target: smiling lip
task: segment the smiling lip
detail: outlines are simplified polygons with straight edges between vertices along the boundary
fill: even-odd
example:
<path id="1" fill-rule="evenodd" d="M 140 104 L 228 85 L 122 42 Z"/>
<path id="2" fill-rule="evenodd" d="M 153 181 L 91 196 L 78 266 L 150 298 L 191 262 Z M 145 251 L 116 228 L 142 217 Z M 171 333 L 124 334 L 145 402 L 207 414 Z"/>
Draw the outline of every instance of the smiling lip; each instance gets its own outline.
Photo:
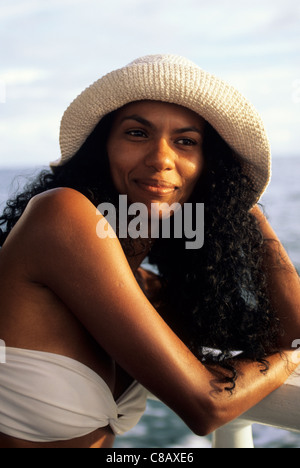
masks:
<path id="1" fill-rule="evenodd" d="M 135 181 L 140 188 L 148 192 L 159 194 L 168 194 L 173 192 L 178 188 L 175 185 L 168 182 L 162 180 L 150 179 L 139 179 Z"/>

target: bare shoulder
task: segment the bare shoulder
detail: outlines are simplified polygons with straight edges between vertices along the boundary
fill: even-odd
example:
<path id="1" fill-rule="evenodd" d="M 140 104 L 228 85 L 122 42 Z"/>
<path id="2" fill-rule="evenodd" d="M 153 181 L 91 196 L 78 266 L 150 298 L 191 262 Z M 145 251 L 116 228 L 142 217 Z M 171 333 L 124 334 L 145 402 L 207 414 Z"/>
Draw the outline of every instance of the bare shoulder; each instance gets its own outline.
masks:
<path id="1" fill-rule="evenodd" d="M 2 251 L 8 254 L 8 257 L 16 256 L 21 256 L 24 264 L 24 253 L 31 254 L 31 247 L 34 249 L 41 244 L 49 245 L 54 238 L 65 240 L 63 234 L 66 233 L 68 223 L 70 224 L 71 219 L 83 219 L 85 212 L 95 213 L 96 210 L 86 197 L 75 190 L 67 188 L 57 188 L 37 195 L 31 199 L 21 217 L 10 233 L 3 247 Z M 36 257 L 32 256 L 32 261 Z"/>
<path id="2" fill-rule="evenodd" d="M 36 240 L 45 242 L 46 240 L 54 242 L 58 241 L 62 244 L 72 243 L 73 240 L 79 244 L 82 238 L 89 241 L 91 245 L 96 242 L 99 247 L 99 237 L 97 234 L 97 227 L 103 216 L 91 202 L 82 194 L 74 189 L 66 188 L 56 188 L 33 197 L 29 203 L 21 219 L 20 225 L 20 229 L 24 231 L 23 235 L 31 241 Z M 120 244 L 115 235 L 114 244 Z M 100 244 L 105 248 L 106 241 Z"/>
<path id="3" fill-rule="evenodd" d="M 67 187 L 59 187 L 57 188 L 51 189 L 37 195 L 32 198 L 30 203 L 33 203 L 52 200 L 56 200 L 61 202 L 70 200 L 79 200 L 84 201 L 91 204 L 91 202 L 80 192 L 74 189 Z"/>
<path id="4" fill-rule="evenodd" d="M 128 266 L 126 257 L 117 236 L 104 238 L 100 238 L 97 232 L 99 222 L 105 219 L 93 204 L 83 195 L 75 190 L 67 188 L 58 188 L 33 197 L 12 234 L 12 249 L 19 244 L 27 260 L 29 278 L 33 280 L 37 279 L 46 282 L 50 280 L 50 285 L 55 277 L 59 278 L 63 270 L 69 276 L 74 268 L 92 270 L 100 264 L 107 267 L 115 262 Z M 46 277 L 47 273 L 52 278 Z"/>
<path id="5" fill-rule="evenodd" d="M 40 234 L 44 236 L 53 235 L 62 228 L 66 228 L 69 223 L 76 218 L 82 221 L 93 214 L 95 216 L 96 209 L 89 200 L 76 190 L 65 188 L 56 188 L 40 194 L 32 198 L 28 204 L 21 218 L 17 224 L 17 231 L 22 233 L 23 239 Z"/>
<path id="6" fill-rule="evenodd" d="M 81 218 L 86 213 L 96 212 L 96 209 L 92 203 L 81 193 L 71 188 L 56 188 L 35 196 L 31 199 L 25 212 L 25 217 L 40 216 L 47 216 L 48 214 L 55 215 L 55 218 L 63 215 L 65 220 L 68 212 L 71 216 L 81 211 Z"/>

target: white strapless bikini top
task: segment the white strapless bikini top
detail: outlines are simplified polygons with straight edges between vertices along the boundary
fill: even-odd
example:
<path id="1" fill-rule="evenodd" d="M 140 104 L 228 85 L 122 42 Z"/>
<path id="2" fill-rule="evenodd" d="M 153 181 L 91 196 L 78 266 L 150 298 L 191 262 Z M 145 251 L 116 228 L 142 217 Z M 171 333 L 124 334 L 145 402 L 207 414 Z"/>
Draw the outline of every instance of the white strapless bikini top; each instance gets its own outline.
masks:
<path id="1" fill-rule="evenodd" d="M 113 432 L 117 435 L 122 434 L 136 425 L 145 411 L 148 391 L 137 382 L 133 383 L 116 402 L 109 387 L 101 377 L 85 365 L 65 356 L 42 352 L 11 348 L 6 348 L 6 363 L 0 364 L 0 432 L 9 436 L 33 442 L 48 442 L 69 440 L 87 435 L 102 427 L 110 426 Z"/>

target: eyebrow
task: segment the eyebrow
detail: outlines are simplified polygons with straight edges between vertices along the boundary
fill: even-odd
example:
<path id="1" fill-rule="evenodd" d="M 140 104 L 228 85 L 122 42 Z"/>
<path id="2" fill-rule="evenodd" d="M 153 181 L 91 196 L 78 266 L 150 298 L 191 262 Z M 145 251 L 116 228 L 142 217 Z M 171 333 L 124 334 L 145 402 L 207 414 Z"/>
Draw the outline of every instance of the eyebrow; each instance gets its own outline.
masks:
<path id="1" fill-rule="evenodd" d="M 133 120 L 152 129 L 156 129 L 155 125 L 146 119 L 136 114 L 132 114 L 134 115 L 124 117 L 121 121 L 121 123 L 128 120 Z M 195 132 L 201 135 L 202 136 L 203 134 L 203 130 L 194 126 L 190 126 L 186 127 L 174 130 L 174 134 L 186 133 L 191 132 Z"/>
<path id="2" fill-rule="evenodd" d="M 150 128 L 154 129 L 155 127 L 151 122 L 144 118 L 138 115 L 134 114 L 134 115 L 124 117 L 121 121 L 122 124 L 124 121 L 131 120 L 137 121 L 137 122 Z"/>
<path id="3" fill-rule="evenodd" d="M 201 135 L 203 135 L 203 130 L 202 132 L 199 128 L 192 126 L 188 127 L 187 127 L 175 130 L 174 133 L 177 134 L 191 132 L 195 132 Z"/>

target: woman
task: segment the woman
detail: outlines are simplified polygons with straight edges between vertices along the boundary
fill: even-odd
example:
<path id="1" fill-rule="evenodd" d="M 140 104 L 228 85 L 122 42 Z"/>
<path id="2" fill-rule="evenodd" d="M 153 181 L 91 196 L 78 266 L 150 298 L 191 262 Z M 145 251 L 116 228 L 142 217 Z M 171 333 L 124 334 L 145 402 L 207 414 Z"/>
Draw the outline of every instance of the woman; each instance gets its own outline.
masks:
<path id="1" fill-rule="evenodd" d="M 51 165 L 53 172 L 45 172 L 22 193 L 8 204 L 1 219 L 3 227 L 0 256 L 0 338 L 6 342 L 6 363 L 0 366 L 0 447 L 111 447 L 116 434 L 122 434 L 137 423 L 143 412 L 149 391 L 175 411 L 196 434 L 204 435 L 237 417 L 284 383 L 296 366 L 292 359 L 291 341 L 300 337 L 298 276 L 268 223 L 256 205 L 270 179 L 270 156 L 269 145 L 261 120 L 254 108 L 234 89 L 187 60 L 176 56 L 147 56 L 102 78 L 81 94 L 67 109 L 61 124 L 61 159 Z M 105 226 L 104 214 L 94 207 L 107 202 L 118 208 L 119 195 L 126 196 L 130 204 L 138 202 L 147 208 L 149 227 L 151 203 L 162 209 L 160 225 L 165 218 L 164 209 L 175 203 L 205 206 L 205 241 L 202 249 L 186 249 L 186 235 L 179 238 L 172 229 L 169 238 L 157 237 L 157 231 L 148 237 L 99 235 L 99 225 Z M 140 267 L 145 257 L 158 268 L 158 276 Z M 117 234 L 125 226 L 116 225 Z M 232 350 L 241 353 L 234 358 Z"/>

